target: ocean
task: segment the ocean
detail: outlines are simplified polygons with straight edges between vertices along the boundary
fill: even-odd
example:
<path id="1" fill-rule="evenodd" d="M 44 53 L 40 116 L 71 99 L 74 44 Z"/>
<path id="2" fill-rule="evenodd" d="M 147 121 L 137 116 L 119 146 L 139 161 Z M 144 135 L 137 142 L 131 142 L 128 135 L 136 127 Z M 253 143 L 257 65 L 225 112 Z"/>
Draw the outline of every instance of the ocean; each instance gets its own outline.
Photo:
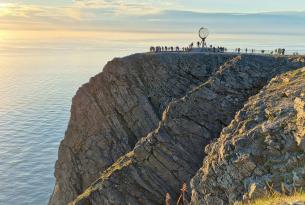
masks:
<path id="1" fill-rule="evenodd" d="M 102 71 L 104 64 L 113 58 L 127 55 L 138 52 L 146 52 L 150 45 L 173 45 L 186 46 L 192 41 L 198 40 L 196 34 L 192 33 L 173 34 L 169 33 L 158 34 L 154 33 L 146 34 L 139 33 L 135 34 L 130 33 L 113 39 L 103 40 L 103 37 L 88 39 L 78 38 L 68 39 L 56 39 L 27 43 L 21 40 L 17 42 L 0 42 L 0 158 L 0 205 L 39 205 L 46 204 L 52 192 L 55 180 L 53 174 L 59 144 L 64 135 L 70 115 L 71 99 L 81 85 L 87 82 L 93 76 Z M 207 40 L 209 44 L 224 46 L 233 49 L 237 47 L 263 49 L 273 49 L 284 46 L 289 52 L 297 51 L 305 54 L 305 35 L 277 34 L 257 34 L 249 33 L 244 35 L 225 34 L 213 35 Z"/>
<path id="2" fill-rule="evenodd" d="M 54 181 L 53 172 L 59 144 L 64 135 L 66 129 L 70 114 L 71 99 L 81 85 L 89 80 L 90 77 L 102 71 L 103 64 L 107 61 L 105 56 L 111 58 L 111 54 L 99 52 L 88 52 L 84 53 L 76 52 L 46 52 L 30 54 L 18 53 L 19 54 L 0 55 L 0 139 L 0 205 L 24 205 L 22 204 L 38 205 L 46 204 L 54 186 Z M 123 55 L 128 53 L 122 53 L 118 52 L 117 55 Z"/>

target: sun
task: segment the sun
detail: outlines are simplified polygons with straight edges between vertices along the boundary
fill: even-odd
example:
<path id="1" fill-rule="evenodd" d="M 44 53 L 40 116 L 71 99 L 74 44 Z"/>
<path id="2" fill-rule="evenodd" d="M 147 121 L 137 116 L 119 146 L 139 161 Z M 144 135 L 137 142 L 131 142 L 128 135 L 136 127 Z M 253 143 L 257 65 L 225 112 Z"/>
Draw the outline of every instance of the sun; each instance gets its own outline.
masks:
<path id="1" fill-rule="evenodd" d="M 0 16 L 6 16 L 10 14 L 11 14 L 11 5 L 13 4 L 7 3 L 0 3 Z"/>

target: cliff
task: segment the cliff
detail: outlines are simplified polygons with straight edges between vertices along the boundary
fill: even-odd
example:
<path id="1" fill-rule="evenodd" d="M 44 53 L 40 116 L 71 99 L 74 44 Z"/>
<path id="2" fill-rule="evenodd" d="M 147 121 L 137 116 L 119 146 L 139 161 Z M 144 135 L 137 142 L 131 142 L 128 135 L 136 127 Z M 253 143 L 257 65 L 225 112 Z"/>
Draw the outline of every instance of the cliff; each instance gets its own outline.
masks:
<path id="1" fill-rule="evenodd" d="M 152 131 L 157 127 L 163 112 L 170 101 L 183 97 L 190 90 L 206 81 L 223 64 L 234 57 L 233 55 L 172 54 L 138 54 L 115 59 L 107 64 L 101 73 L 94 77 L 79 89 L 72 103 L 70 122 L 64 138 L 60 145 L 58 158 L 55 170 L 56 184 L 49 204 L 59 205 L 66 204 L 86 189 L 100 174 L 120 157 L 133 149 L 137 141 Z"/>
<path id="2" fill-rule="evenodd" d="M 237 201 L 253 199 L 263 197 L 270 192 L 276 192 L 284 194 L 291 194 L 305 186 L 305 84 L 305 68 L 289 72 L 272 79 L 270 83 L 256 95 L 250 98 L 243 108 L 237 113 L 234 119 L 227 128 L 223 129 L 219 139 L 205 148 L 207 155 L 204 161 L 203 166 L 197 173 L 192 182 L 193 193 L 192 198 L 193 204 L 230 204 Z"/>
<path id="3" fill-rule="evenodd" d="M 250 96 L 257 94 L 274 76 L 304 66 L 304 58 L 251 55 L 214 54 L 192 53 L 163 53 L 159 54 L 138 54 L 119 59 L 115 59 L 107 64 L 102 73 L 91 79 L 89 83 L 81 87 L 74 98 L 71 110 L 71 117 L 65 137 L 60 146 L 59 155 L 55 170 L 56 184 L 49 204 L 66 204 L 70 202 L 74 204 L 161 204 L 167 191 L 174 197 L 178 196 L 181 183 L 185 181 L 189 183 L 192 177 L 198 172 L 193 182 L 193 193 L 194 198 L 201 200 L 202 173 L 199 169 L 205 156 L 204 149 L 210 142 L 218 137 L 223 128 L 230 124 L 237 111 L 241 109 Z"/>

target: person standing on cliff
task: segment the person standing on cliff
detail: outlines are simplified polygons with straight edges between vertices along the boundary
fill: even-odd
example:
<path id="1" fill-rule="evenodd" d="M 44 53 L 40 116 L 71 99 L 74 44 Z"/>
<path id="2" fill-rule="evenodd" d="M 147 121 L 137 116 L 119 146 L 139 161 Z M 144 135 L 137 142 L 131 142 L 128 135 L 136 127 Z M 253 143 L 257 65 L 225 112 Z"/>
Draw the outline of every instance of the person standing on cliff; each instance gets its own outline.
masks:
<path id="1" fill-rule="evenodd" d="M 282 53 L 282 49 L 280 48 L 278 48 L 278 55 L 281 55 Z"/>

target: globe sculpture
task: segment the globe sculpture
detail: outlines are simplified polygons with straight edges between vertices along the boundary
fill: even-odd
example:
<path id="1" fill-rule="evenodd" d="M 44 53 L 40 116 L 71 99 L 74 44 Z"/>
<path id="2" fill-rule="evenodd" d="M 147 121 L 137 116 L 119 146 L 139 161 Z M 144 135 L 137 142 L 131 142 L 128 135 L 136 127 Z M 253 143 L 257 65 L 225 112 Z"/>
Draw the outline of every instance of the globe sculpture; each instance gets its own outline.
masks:
<path id="1" fill-rule="evenodd" d="M 202 48 L 204 48 L 206 44 L 206 42 L 205 41 L 209 34 L 209 30 L 207 28 L 203 27 L 202 26 L 199 30 L 199 36 L 202 40 Z"/>

